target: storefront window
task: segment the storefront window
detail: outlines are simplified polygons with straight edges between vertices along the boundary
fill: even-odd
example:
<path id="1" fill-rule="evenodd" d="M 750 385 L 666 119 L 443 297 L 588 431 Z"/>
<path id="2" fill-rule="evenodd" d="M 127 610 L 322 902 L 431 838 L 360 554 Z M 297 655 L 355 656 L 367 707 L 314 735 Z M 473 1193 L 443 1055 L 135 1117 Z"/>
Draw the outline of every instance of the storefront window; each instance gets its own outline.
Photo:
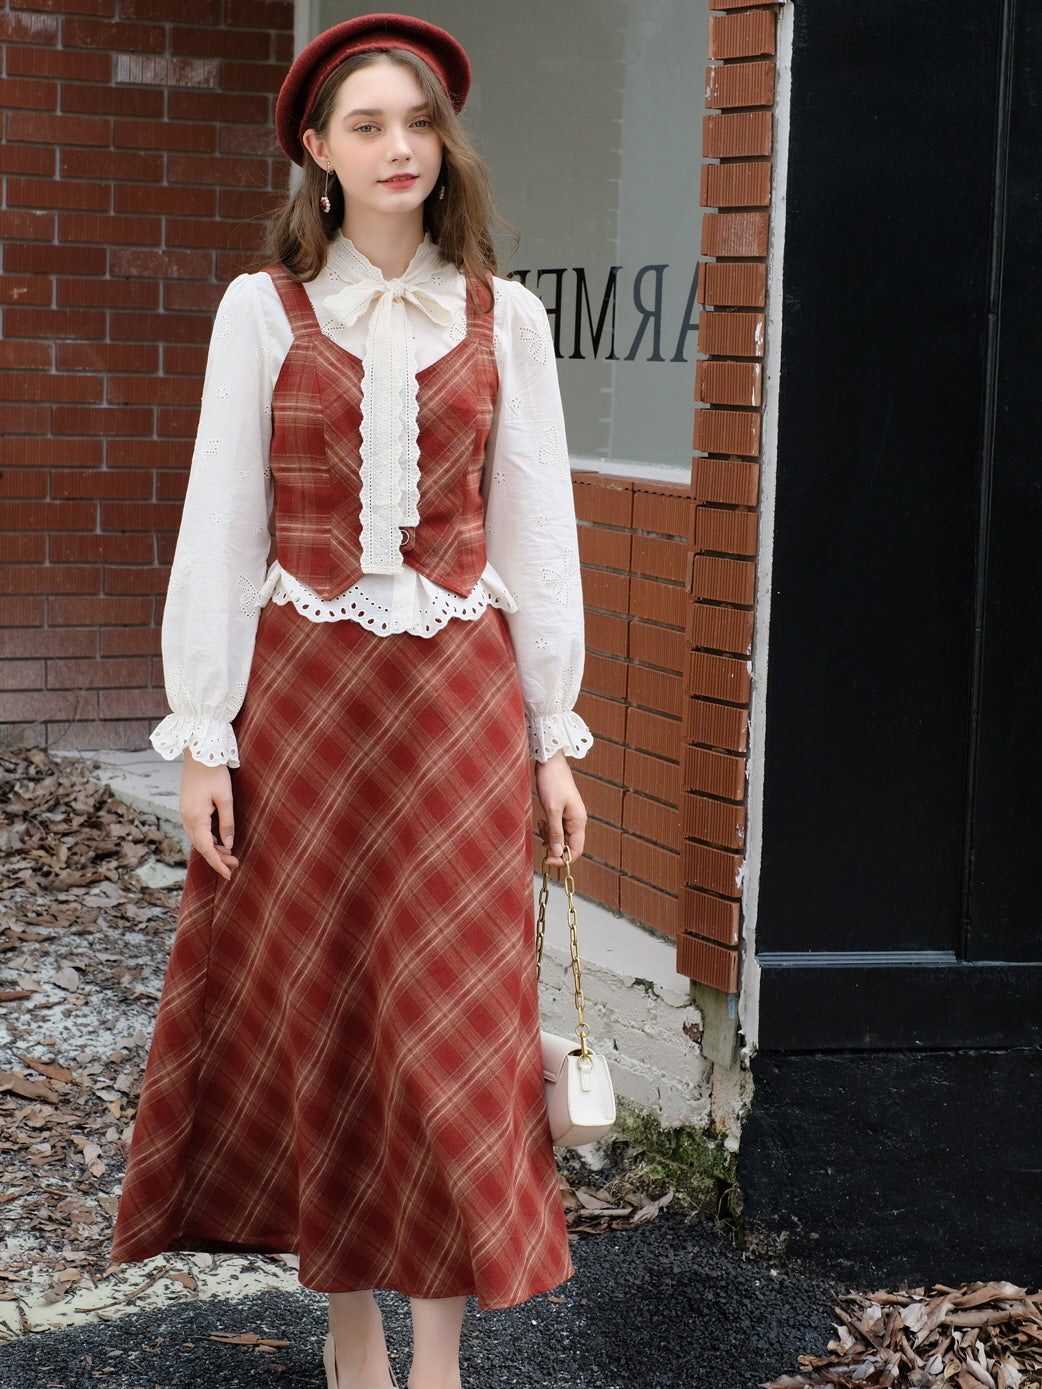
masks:
<path id="1" fill-rule="evenodd" d="M 613 470 L 635 464 L 659 474 L 685 476 L 691 465 L 696 312 L 694 293 L 700 223 L 699 180 L 708 5 L 703 0 L 530 0 L 523 6 L 501 0 L 415 0 L 409 12 L 449 29 L 467 48 L 476 75 L 464 121 L 492 170 L 499 211 L 522 234 L 519 247 L 502 265 L 537 293 L 547 308 L 555 338 L 573 461 Z M 312 7 L 312 33 L 367 11 L 360 6 L 327 0 Z"/>

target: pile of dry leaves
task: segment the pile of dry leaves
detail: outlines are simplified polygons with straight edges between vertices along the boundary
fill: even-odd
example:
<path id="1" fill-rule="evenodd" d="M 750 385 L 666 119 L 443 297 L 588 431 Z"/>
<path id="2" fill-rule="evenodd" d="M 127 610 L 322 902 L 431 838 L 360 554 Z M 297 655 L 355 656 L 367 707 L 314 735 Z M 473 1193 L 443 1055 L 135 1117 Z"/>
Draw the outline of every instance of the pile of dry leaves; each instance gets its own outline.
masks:
<path id="1" fill-rule="evenodd" d="M 671 1189 L 654 1198 L 640 1188 L 647 1185 L 634 1174 L 627 1174 L 612 1181 L 602 1188 L 586 1185 L 575 1187 L 566 1173 L 560 1172 L 559 1181 L 570 1239 L 576 1239 L 582 1235 L 635 1228 L 652 1220 L 672 1201 L 674 1193 Z"/>
<path id="2" fill-rule="evenodd" d="M 1032 1293 L 1006 1282 L 968 1283 L 955 1289 L 938 1283 L 928 1294 L 922 1287 L 909 1292 L 850 1295 L 834 1310 L 841 1320 L 827 1355 L 798 1357 L 805 1372 L 773 1380 L 763 1389 L 811 1389 L 822 1384 L 850 1389 L 940 1389 L 943 1385 L 964 1389 L 1038 1389 L 1042 1384 L 1042 1292 Z"/>
<path id="3" fill-rule="evenodd" d="M 82 761 L 56 761 L 40 750 L 0 750 L 0 1300 L 40 1291 L 54 1303 L 76 1288 L 90 1288 L 108 1265 L 107 1248 L 143 1066 L 175 920 L 179 890 L 147 887 L 135 874 L 151 861 L 175 866 L 184 862 L 178 845 L 155 819 L 137 814 L 94 781 Z"/>

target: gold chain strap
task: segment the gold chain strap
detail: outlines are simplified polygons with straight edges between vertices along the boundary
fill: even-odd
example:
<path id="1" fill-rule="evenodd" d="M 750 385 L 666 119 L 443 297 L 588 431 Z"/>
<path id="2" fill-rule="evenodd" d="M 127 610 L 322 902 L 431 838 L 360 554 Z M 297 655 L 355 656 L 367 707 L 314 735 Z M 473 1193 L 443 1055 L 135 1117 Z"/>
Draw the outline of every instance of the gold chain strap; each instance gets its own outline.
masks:
<path id="1" fill-rule="evenodd" d="M 584 1018 L 584 999 L 577 933 L 577 919 L 574 901 L 574 880 L 572 875 L 570 849 L 566 847 L 564 851 L 564 884 L 567 900 L 567 916 L 570 938 L 571 966 L 574 983 L 574 1002 L 578 1017 L 578 1023 L 575 1031 L 580 1043 L 580 1054 L 585 1059 L 591 1055 L 587 1041 L 589 1030 Z M 549 899 L 549 880 L 548 851 L 544 850 L 542 865 L 542 881 L 538 897 L 537 931 L 537 980 L 540 976 L 546 924 L 546 910 Z"/>

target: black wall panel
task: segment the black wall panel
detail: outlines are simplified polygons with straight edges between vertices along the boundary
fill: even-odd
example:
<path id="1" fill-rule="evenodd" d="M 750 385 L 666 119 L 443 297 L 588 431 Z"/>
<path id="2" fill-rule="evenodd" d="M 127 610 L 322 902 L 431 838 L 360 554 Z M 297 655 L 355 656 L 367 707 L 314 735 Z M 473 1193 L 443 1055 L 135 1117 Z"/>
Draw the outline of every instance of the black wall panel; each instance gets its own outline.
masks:
<path id="1" fill-rule="evenodd" d="M 760 890 L 758 948 L 768 950 L 954 950 L 959 921 L 972 637 L 978 465 L 985 352 L 998 26 L 997 5 L 960 4 L 958 22 L 942 23 L 935 6 L 800 0 L 796 5 L 785 255 L 779 453 L 768 700 L 764 867 Z"/>
<path id="2" fill-rule="evenodd" d="M 1042 14 L 1023 0 L 962 0 L 946 6 L 796 0 L 773 595 L 767 704 L 764 846 L 756 946 L 762 968 L 754 1101 L 742 1138 L 739 1178 L 751 1224 L 860 1276 L 922 1283 L 997 1277 L 1037 1285 L 1042 1254 L 1042 915 L 1037 864 L 1042 833 L 1042 621 L 1042 451 L 1038 423 L 1042 352 L 1038 326 L 1042 259 Z"/>
<path id="3" fill-rule="evenodd" d="M 1037 6 L 1019 5 L 1009 59 L 1008 139 L 1004 143 L 1005 194 L 995 279 L 997 330 L 992 376 L 994 436 L 983 479 L 985 544 L 976 776 L 971 830 L 972 888 L 969 903 L 967 951 L 970 959 L 1031 960 L 1042 956 L 1042 896 L 1039 873 L 1042 820 L 1042 566 L 1042 341 L 1039 330 L 1042 283 L 1042 117 L 1038 93 L 1042 80 L 1042 19 Z"/>

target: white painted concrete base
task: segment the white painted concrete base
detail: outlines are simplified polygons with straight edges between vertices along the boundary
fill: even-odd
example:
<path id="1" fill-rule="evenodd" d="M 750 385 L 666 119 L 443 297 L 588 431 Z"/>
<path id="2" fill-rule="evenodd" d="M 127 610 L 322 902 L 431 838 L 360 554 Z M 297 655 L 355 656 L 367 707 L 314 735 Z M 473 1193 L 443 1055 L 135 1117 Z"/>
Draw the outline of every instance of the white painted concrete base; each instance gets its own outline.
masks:
<path id="1" fill-rule="evenodd" d="M 690 981 L 675 971 L 675 947 L 595 903 L 579 899 L 576 903 L 586 1019 L 593 1048 L 607 1056 L 617 1095 L 654 1114 L 664 1126 L 708 1127 L 712 1117 L 712 1065 L 703 1057 L 696 1039 L 701 1029 L 701 1015 L 691 999 Z M 540 991 L 543 1025 L 549 1030 L 568 1036 L 576 1024 L 564 888 L 551 883 Z M 576 866 L 577 886 L 581 886 L 582 862 Z"/>

